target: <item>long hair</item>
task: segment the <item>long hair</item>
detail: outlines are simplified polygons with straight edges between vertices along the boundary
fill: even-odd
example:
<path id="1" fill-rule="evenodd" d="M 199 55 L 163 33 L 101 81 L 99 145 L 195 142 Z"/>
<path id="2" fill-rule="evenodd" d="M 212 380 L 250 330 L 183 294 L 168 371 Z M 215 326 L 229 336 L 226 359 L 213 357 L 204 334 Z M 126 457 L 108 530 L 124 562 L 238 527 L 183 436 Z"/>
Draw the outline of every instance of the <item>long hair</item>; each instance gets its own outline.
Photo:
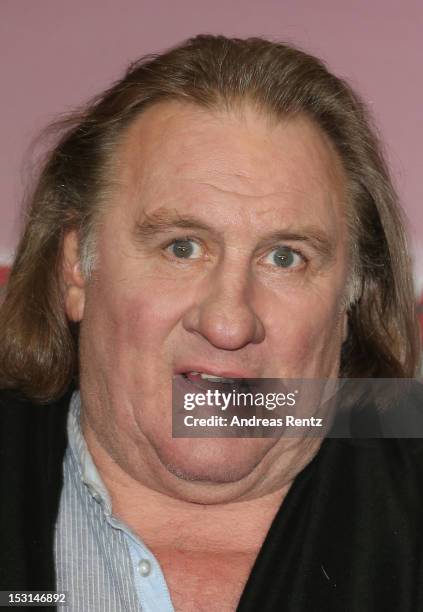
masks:
<path id="1" fill-rule="evenodd" d="M 330 138 L 342 161 L 348 182 L 350 228 L 354 246 L 354 290 L 349 309 L 349 335 L 342 348 L 341 375 L 352 377 L 414 377 L 418 367 L 420 351 L 412 279 L 401 210 L 373 127 L 363 104 L 346 82 L 330 73 L 321 61 L 291 46 L 257 38 L 231 39 L 222 36 L 200 35 L 160 55 L 145 57 L 131 65 L 121 80 L 61 124 L 62 136 L 48 157 L 28 206 L 26 220 L 0 313 L 0 386 L 19 389 L 37 401 L 48 401 L 61 395 L 78 372 L 77 345 L 78 330 L 67 321 L 63 301 L 61 266 L 63 237 L 70 229 L 77 229 L 82 243 L 82 257 L 85 273 L 89 274 L 95 240 L 95 223 L 107 194 L 107 178 L 113 165 L 113 155 L 126 130 L 145 108 L 161 101 L 182 100 L 210 109 L 227 108 L 246 102 L 276 118 L 306 115 Z"/>

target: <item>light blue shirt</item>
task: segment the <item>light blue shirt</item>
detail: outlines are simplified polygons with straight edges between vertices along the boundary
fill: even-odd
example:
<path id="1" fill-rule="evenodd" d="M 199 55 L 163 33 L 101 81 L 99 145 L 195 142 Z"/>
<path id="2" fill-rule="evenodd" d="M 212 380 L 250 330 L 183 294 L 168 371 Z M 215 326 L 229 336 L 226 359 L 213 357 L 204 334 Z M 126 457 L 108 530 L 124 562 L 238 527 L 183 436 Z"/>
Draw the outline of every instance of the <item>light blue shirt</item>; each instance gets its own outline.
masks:
<path id="1" fill-rule="evenodd" d="M 158 561 L 147 547 L 131 530 L 126 524 L 113 516 L 110 497 L 89 452 L 80 428 L 80 395 L 76 392 L 72 395 L 67 425 L 69 444 L 64 458 L 63 473 L 64 480 L 55 534 L 55 555 L 57 591 L 68 591 L 69 611 L 76 612 L 174 612 L 167 585 Z"/>

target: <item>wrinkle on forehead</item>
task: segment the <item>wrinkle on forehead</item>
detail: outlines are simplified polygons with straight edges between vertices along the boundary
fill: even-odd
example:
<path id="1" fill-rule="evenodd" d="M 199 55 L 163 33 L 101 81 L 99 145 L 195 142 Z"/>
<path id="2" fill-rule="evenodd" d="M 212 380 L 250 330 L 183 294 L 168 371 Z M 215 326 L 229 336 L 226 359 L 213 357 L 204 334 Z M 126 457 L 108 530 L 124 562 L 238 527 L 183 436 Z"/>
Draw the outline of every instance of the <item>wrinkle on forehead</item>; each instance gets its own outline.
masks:
<path id="1" fill-rule="evenodd" d="M 254 194 L 237 191 L 233 189 L 226 189 L 222 187 L 219 187 L 210 182 L 204 181 L 198 181 L 197 185 L 206 187 L 217 192 L 217 194 L 230 195 L 236 196 L 257 201 L 275 199 L 279 198 L 280 199 L 289 196 L 293 194 L 303 196 L 310 197 L 310 194 L 305 193 L 305 191 L 299 188 L 291 188 L 283 190 L 271 191 L 260 194 Z M 328 201 L 331 197 L 331 194 L 329 190 L 327 190 Z M 266 210 L 260 210 L 259 213 L 266 213 Z"/>

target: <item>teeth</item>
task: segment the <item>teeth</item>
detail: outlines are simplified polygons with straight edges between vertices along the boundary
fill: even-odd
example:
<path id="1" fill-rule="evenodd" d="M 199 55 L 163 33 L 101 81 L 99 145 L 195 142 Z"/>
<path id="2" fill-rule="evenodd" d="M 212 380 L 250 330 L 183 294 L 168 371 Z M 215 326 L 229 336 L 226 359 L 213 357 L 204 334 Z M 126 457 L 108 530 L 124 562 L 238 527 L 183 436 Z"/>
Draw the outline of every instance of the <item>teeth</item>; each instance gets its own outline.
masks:
<path id="1" fill-rule="evenodd" d="M 201 373 L 200 375 L 202 379 L 207 380 L 222 382 L 233 382 L 233 379 L 231 379 L 223 377 L 216 376 L 209 374 Z"/>
<path id="2" fill-rule="evenodd" d="M 191 375 L 200 376 L 202 380 L 207 380 L 217 382 L 224 382 L 229 383 L 234 382 L 234 379 L 217 376 L 201 372 L 198 372 L 192 371 L 188 373 Z"/>
<path id="3" fill-rule="evenodd" d="M 202 373 L 200 375 L 202 379 L 207 380 L 211 380 L 216 381 L 227 380 L 221 377 Z"/>

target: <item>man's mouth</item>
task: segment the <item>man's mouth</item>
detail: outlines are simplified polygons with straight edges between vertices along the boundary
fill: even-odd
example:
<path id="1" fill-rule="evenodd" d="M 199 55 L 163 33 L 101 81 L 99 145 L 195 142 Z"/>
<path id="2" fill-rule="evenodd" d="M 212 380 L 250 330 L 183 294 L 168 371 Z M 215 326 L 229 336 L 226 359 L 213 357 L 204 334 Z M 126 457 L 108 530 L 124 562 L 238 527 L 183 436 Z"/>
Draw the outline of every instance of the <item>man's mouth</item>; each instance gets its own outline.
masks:
<path id="1" fill-rule="evenodd" d="M 183 377 L 192 382 L 197 382 L 201 380 L 210 382 L 214 383 L 233 384 L 239 383 L 241 379 L 219 376 L 204 372 L 191 371 L 189 372 L 182 373 Z"/>
<path id="2" fill-rule="evenodd" d="M 252 391 L 254 386 L 254 379 L 250 379 L 241 377 L 235 377 L 221 376 L 216 374 L 212 374 L 208 372 L 192 371 L 188 371 L 184 372 L 180 372 L 179 375 L 186 383 L 193 386 L 202 391 L 206 391 L 209 389 L 219 389 L 223 392 L 227 392 L 229 385 L 234 390 L 247 392 L 248 391 Z"/>

